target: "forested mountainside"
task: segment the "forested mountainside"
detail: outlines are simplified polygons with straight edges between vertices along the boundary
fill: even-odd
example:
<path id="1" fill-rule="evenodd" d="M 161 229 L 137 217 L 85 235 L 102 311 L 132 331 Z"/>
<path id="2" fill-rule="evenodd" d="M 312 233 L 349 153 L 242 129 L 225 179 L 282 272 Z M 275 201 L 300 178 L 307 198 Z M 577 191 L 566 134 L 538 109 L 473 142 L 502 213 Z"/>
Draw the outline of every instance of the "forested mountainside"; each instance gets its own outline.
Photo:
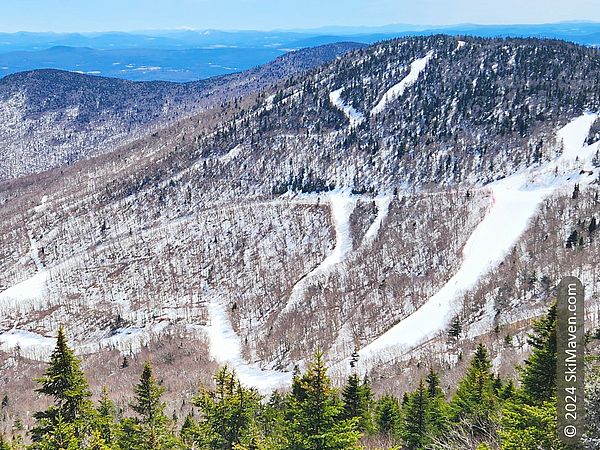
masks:
<path id="1" fill-rule="evenodd" d="M 317 347 L 322 350 L 335 380 L 344 379 L 354 356 L 356 369 L 371 379 L 374 392 L 411 390 L 429 366 L 441 371 L 450 391 L 465 368 L 464 357 L 482 342 L 487 344 L 494 371 L 509 378 L 530 349 L 525 338 L 533 320 L 547 309 L 562 275 L 576 274 L 586 283 L 587 326 L 598 327 L 598 193 L 600 85 L 600 51 L 558 41 L 434 36 L 387 41 L 352 51 L 328 63 L 282 81 L 204 115 L 192 116 L 108 153 L 46 172 L 0 183 L 0 345 L 6 367 L 18 366 L 21 377 L 0 381 L 0 389 L 23 392 L 22 405 L 38 402 L 22 388 L 52 349 L 59 324 L 66 324 L 77 351 L 85 355 L 93 386 L 110 377 L 114 399 L 123 398 L 144 358 L 151 357 L 174 391 L 167 393 L 170 404 L 181 401 L 175 393 L 192 391 L 191 374 L 209 379 L 218 364 L 229 362 L 243 382 L 265 391 L 290 383 L 294 364 L 304 367 Z"/>
<path id="2" fill-rule="evenodd" d="M 80 159 L 109 151 L 125 142 L 132 141 L 186 116 L 219 106 L 281 81 L 293 74 L 300 73 L 330 60 L 362 44 L 338 43 L 289 53 L 265 65 L 237 74 L 182 84 L 166 82 L 135 82 L 48 69 L 14 74 L 0 79 L 0 138 L 3 144 L 0 154 L 0 180 L 70 164 Z"/>

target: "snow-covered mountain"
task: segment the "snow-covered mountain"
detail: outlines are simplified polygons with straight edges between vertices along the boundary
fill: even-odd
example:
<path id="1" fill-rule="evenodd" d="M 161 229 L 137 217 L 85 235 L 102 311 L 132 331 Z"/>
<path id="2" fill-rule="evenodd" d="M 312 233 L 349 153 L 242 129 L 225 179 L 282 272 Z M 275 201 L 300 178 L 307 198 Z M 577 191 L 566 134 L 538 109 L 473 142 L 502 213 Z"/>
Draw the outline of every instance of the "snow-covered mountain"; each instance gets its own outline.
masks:
<path id="1" fill-rule="evenodd" d="M 83 158 L 108 152 L 125 143 L 134 141 L 171 123 L 216 108 L 222 108 L 237 98 L 245 97 L 282 80 L 334 59 L 348 51 L 363 46 L 355 43 L 337 43 L 288 53 L 267 64 L 236 74 L 187 83 L 151 82 L 134 82 L 49 69 L 18 73 L 0 79 L 0 180 L 70 164 Z"/>
<path id="2" fill-rule="evenodd" d="M 585 282 L 589 327 L 598 327 L 600 280 L 597 273 L 599 201 L 600 52 L 560 41 L 434 36 L 387 41 L 352 51 L 312 69 L 281 77 L 275 86 L 257 79 L 253 93 L 170 125 L 114 151 L 47 172 L 0 183 L 0 343 L 6 370 L 17 363 L 25 374 L 26 360 L 43 359 L 51 348 L 50 338 L 63 322 L 81 353 L 100 354 L 88 362 L 97 373 L 118 375 L 117 386 L 131 373 L 120 360 L 152 354 L 157 364 L 194 377 L 212 370 L 217 362 L 234 364 L 243 380 L 267 390 L 288 382 L 294 364 L 305 360 L 318 346 L 325 351 L 335 374 L 345 374 L 352 354 L 357 350 L 359 370 L 369 374 L 377 390 L 407 384 L 430 364 L 444 369 L 448 383 L 463 354 L 478 340 L 488 343 L 499 371 L 523 358 L 530 320 L 545 310 L 562 275 L 576 274 Z"/>

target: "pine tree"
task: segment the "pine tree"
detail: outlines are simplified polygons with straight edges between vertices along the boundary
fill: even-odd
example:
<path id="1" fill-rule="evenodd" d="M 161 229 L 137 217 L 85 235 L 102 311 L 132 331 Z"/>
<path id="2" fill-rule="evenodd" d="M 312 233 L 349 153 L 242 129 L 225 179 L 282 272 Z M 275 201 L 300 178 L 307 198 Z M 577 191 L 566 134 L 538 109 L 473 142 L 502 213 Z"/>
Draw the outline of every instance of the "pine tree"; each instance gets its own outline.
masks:
<path id="1" fill-rule="evenodd" d="M 445 400 L 443 391 L 440 386 L 440 378 L 437 372 L 430 368 L 430 371 L 425 379 L 428 397 L 428 415 L 430 423 L 430 434 L 433 436 L 438 436 L 444 433 L 447 426 L 448 406 Z"/>
<path id="2" fill-rule="evenodd" d="M 342 406 L 330 385 L 330 381 L 327 375 L 322 353 L 318 351 L 314 359 L 309 365 L 307 372 L 296 380 L 297 384 L 296 392 L 292 394 L 291 409 L 291 421 L 289 429 L 289 449 L 316 450 L 338 450 L 355 448 L 360 435 L 356 428 L 356 419 L 347 420 L 339 419 L 342 410 Z"/>
<path id="3" fill-rule="evenodd" d="M 357 374 L 353 374 L 348 377 L 347 383 L 342 390 L 342 396 L 343 408 L 341 416 L 342 419 L 351 419 L 356 418 L 358 423 L 358 429 L 362 432 L 369 432 L 372 428 L 372 423 L 370 415 L 370 408 L 372 400 L 371 390 L 367 382 L 361 383 Z"/>
<path id="4" fill-rule="evenodd" d="M 9 442 L 6 440 L 5 439 L 4 434 L 0 433 L 0 450 L 11 450 L 11 446 Z"/>
<path id="5" fill-rule="evenodd" d="M 54 429 L 59 416 L 62 424 L 73 425 L 75 436 L 80 436 L 87 427 L 93 411 L 91 396 L 85 375 L 80 366 L 80 361 L 74 354 L 73 350 L 68 346 L 64 329 L 61 325 L 58 333 L 56 346 L 51 356 L 49 364 L 43 376 L 36 380 L 41 386 L 35 391 L 52 398 L 55 403 L 44 412 L 36 412 L 34 416 L 36 423 L 32 431 L 32 438 L 34 442 L 41 440 L 44 435 Z"/>
<path id="6" fill-rule="evenodd" d="M 257 423 L 260 428 L 261 433 L 265 438 L 265 444 L 270 448 L 279 449 L 285 446 L 285 437 L 288 424 L 288 415 L 291 420 L 288 404 L 290 401 L 289 396 L 283 394 L 277 391 L 273 391 L 267 403 L 261 404 L 257 419 Z"/>
<path id="7" fill-rule="evenodd" d="M 538 405 L 529 405 L 519 402 L 509 402 L 503 407 L 500 434 L 502 450 L 529 450 L 533 449 L 556 450 L 560 450 L 565 449 L 558 439 L 556 431 L 557 427 L 556 420 L 556 405 L 549 402 L 544 402 Z"/>
<path id="8" fill-rule="evenodd" d="M 459 339 L 461 332 L 462 334 L 462 326 L 459 315 L 458 317 L 457 315 L 452 321 L 450 325 L 450 327 L 448 333 L 449 336 L 455 339 Z"/>
<path id="9" fill-rule="evenodd" d="M 198 426 L 196 422 L 193 418 L 192 414 L 188 414 L 185 419 L 180 431 L 180 438 L 183 443 L 186 447 L 192 447 L 197 435 L 198 431 Z"/>
<path id="10" fill-rule="evenodd" d="M 532 353 L 529 358 L 525 361 L 525 367 L 521 370 L 520 379 L 523 392 L 529 402 L 538 403 L 552 401 L 556 393 L 556 366 L 557 362 L 556 333 L 556 323 L 557 313 L 555 303 L 549 309 L 545 317 L 535 322 L 533 326 L 533 332 L 528 337 L 528 343 L 533 349 Z"/>
<path id="11" fill-rule="evenodd" d="M 59 414 L 56 418 L 50 430 L 42 436 L 40 441 L 34 444 L 33 448 L 41 450 L 80 450 L 80 441 L 76 436 L 76 431 L 74 425 L 65 421 L 61 415 Z"/>

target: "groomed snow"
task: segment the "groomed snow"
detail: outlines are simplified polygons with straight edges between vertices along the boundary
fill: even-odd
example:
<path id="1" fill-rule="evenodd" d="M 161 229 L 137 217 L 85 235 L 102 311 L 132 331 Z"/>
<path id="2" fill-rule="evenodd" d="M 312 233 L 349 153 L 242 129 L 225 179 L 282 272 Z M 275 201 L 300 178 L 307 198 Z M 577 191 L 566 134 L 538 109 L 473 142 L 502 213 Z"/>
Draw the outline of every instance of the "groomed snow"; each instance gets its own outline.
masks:
<path id="1" fill-rule="evenodd" d="M 244 361 L 241 354 L 241 341 L 233 329 L 224 305 L 218 298 L 212 297 L 208 307 L 210 324 L 207 328 L 211 356 L 220 363 L 227 364 L 234 370 L 242 383 L 248 386 L 254 387 L 263 393 L 267 393 L 290 384 L 293 376 L 290 372 L 281 372 L 270 370 L 263 370 Z"/>
<path id="2" fill-rule="evenodd" d="M 342 191 L 333 191 L 327 195 L 329 203 L 336 236 L 336 243 L 334 248 L 330 254 L 316 267 L 295 284 L 292 290 L 289 300 L 282 312 L 286 313 L 300 306 L 306 290 L 314 278 L 326 275 L 338 264 L 342 262 L 352 250 L 352 237 L 350 227 L 350 217 L 355 207 L 357 199 Z"/>
<path id="3" fill-rule="evenodd" d="M 399 82 L 386 91 L 386 92 L 377 104 L 371 111 L 371 115 L 377 114 L 383 111 L 389 103 L 401 96 L 405 90 L 416 82 L 420 74 L 425 68 L 428 62 L 433 57 L 434 51 L 429 51 L 425 57 L 418 59 L 411 63 L 409 74 Z"/>
<path id="4" fill-rule="evenodd" d="M 329 97 L 331 103 L 343 112 L 348 119 L 351 127 L 354 127 L 361 124 L 365 119 L 363 114 L 359 112 L 350 105 L 345 104 L 341 98 L 341 94 L 345 88 L 341 88 L 334 91 L 330 92 Z"/>
<path id="5" fill-rule="evenodd" d="M 557 190 L 563 188 L 572 190 L 575 183 L 587 184 L 596 178 L 580 171 L 589 162 L 599 145 L 582 146 L 596 115 L 587 114 L 574 120 L 558 131 L 557 138 L 563 142 L 564 150 L 561 156 L 550 162 L 539 167 L 531 167 L 487 186 L 492 192 L 492 203 L 488 212 L 464 245 L 462 262 L 457 272 L 443 287 L 416 311 L 359 351 L 360 358 L 359 363 L 362 370 L 368 370 L 376 364 L 393 360 L 409 350 L 432 338 L 447 327 L 453 316 L 460 310 L 462 294 L 476 286 L 480 279 L 503 260 L 527 227 L 543 199 Z"/>

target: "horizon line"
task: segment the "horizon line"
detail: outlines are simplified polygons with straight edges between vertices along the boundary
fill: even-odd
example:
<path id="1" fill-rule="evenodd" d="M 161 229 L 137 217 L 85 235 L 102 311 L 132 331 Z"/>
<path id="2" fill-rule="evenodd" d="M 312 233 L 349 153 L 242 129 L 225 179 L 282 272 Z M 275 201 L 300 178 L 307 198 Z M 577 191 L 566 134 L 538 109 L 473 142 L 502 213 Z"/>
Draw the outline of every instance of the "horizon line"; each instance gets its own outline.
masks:
<path id="1" fill-rule="evenodd" d="M 246 28 L 197 28 L 189 26 L 183 26 L 171 28 L 159 28 L 139 29 L 119 30 L 115 29 L 99 31 L 100 30 L 56 31 L 49 30 L 43 31 L 20 30 L 10 32 L 0 31 L 0 35 L 33 34 L 54 34 L 58 35 L 81 34 L 108 34 L 112 33 L 131 34 L 178 32 L 191 32 L 195 33 L 208 32 L 238 33 L 245 32 L 268 33 L 305 33 L 332 30 L 374 30 L 398 27 L 410 27 L 406 29 L 387 30 L 390 32 L 400 32 L 421 31 L 449 29 L 461 27 L 494 27 L 527 26 L 531 27 L 564 25 L 573 24 L 600 25 L 600 21 L 595 21 L 583 19 L 573 19 L 564 21 L 535 23 L 529 22 L 497 23 L 480 23 L 470 22 L 446 24 L 391 23 L 379 25 L 325 25 L 317 27 L 297 28 L 272 28 L 268 29 Z"/>

